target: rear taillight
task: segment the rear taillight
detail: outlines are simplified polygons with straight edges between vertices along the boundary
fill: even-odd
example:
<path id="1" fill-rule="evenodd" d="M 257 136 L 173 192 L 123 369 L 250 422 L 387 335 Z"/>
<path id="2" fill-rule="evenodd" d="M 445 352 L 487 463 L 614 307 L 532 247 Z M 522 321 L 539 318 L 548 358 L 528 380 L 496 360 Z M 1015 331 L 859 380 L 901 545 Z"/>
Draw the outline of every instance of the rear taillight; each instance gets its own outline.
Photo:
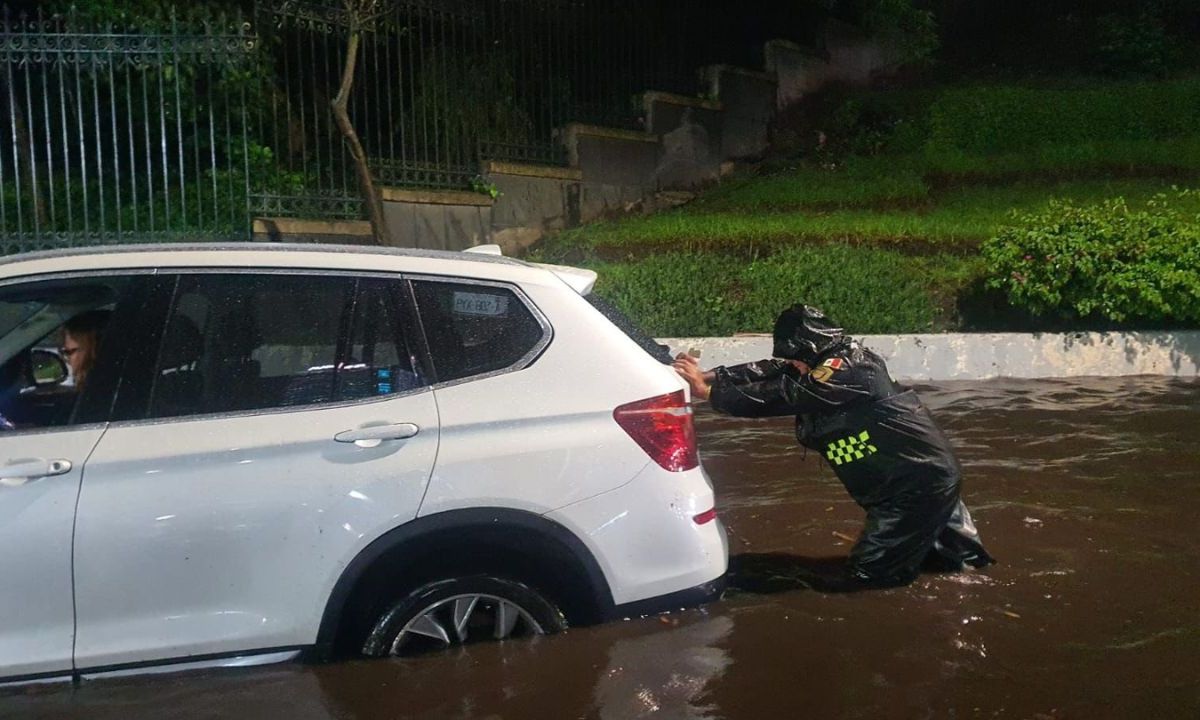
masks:
<path id="1" fill-rule="evenodd" d="M 674 472 L 680 472 L 692 469 L 699 465 L 691 406 L 687 403 L 683 389 L 675 392 L 619 406 L 614 412 L 614 419 L 648 455 L 664 469 Z"/>
<path id="2" fill-rule="evenodd" d="M 698 525 L 703 525 L 716 519 L 717 517 L 717 510 L 714 508 L 699 514 L 698 514 L 693 517 L 694 522 Z"/>

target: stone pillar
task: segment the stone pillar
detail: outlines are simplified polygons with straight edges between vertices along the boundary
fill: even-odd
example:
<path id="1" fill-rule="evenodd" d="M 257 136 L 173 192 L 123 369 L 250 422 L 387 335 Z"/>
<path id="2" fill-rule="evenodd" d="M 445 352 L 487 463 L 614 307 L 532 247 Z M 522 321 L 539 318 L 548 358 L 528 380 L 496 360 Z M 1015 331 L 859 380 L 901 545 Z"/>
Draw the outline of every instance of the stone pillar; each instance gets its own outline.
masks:
<path id="1" fill-rule="evenodd" d="M 641 205 L 657 189 L 657 173 L 661 152 L 659 137 L 641 132 L 575 123 L 570 123 L 561 132 L 571 166 L 582 172 L 579 200 L 579 221 L 586 222 L 599 218 L 608 213 L 628 211 Z"/>
<path id="2" fill-rule="evenodd" d="M 559 230 L 577 223 L 579 187 L 583 174 L 579 169 L 496 161 L 484 161 L 482 174 L 500 191 L 491 212 L 492 242 L 499 245 L 506 256 L 519 255 L 543 237 L 546 232 Z"/>
<path id="3" fill-rule="evenodd" d="M 766 69 L 775 75 L 777 82 L 776 106 L 781 110 L 802 99 L 805 95 L 820 89 L 830 78 L 830 69 L 827 62 L 822 58 L 794 43 L 786 40 L 771 40 L 764 44 L 764 53 Z"/>
<path id="4" fill-rule="evenodd" d="M 722 135 L 722 159 L 735 159 L 760 157 L 768 147 L 768 129 L 776 108 L 776 82 L 773 74 L 752 71 L 725 65 L 715 65 L 703 68 L 703 73 L 708 82 L 710 93 L 720 101 L 724 109 Z"/>
<path id="5" fill-rule="evenodd" d="M 719 177 L 722 147 L 723 109 L 719 102 L 660 92 L 648 92 L 642 97 L 649 131 L 661 138 L 662 151 L 655 173 L 658 188 L 663 189 L 687 189 Z"/>

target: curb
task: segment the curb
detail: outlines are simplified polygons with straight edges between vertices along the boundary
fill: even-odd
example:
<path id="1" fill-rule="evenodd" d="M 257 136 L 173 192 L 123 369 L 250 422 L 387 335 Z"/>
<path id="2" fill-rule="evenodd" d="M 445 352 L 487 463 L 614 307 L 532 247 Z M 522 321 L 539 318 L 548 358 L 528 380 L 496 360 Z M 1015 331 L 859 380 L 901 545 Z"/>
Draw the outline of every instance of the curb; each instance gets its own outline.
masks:
<path id="1" fill-rule="evenodd" d="M 896 380 L 974 380 L 998 377 L 1033 378 L 1146 375 L 1200 378 L 1200 331 L 1132 332 L 1025 333 L 868 335 L 856 336 L 862 344 L 883 356 Z M 771 357 L 771 337 L 765 334 L 701 338 L 663 338 L 658 341 L 670 346 L 673 354 L 695 348 L 702 351 L 701 364 L 704 368 L 741 363 Z"/>

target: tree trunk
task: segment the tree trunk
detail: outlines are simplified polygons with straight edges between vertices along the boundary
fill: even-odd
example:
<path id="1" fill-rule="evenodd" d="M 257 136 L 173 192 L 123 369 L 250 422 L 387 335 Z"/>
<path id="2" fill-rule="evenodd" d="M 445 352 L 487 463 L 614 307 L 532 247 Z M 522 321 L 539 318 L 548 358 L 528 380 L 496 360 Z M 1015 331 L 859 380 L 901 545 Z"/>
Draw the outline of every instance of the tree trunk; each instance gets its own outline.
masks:
<path id="1" fill-rule="evenodd" d="M 357 176 L 377 244 L 391 244 L 392 240 L 388 230 L 381 199 L 375 187 L 365 152 L 349 117 L 347 109 L 351 90 L 354 82 L 358 48 L 360 41 L 360 33 L 357 27 L 351 27 L 345 57 L 340 87 L 337 95 L 331 103 L 334 117 L 347 145 L 354 162 Z"/>

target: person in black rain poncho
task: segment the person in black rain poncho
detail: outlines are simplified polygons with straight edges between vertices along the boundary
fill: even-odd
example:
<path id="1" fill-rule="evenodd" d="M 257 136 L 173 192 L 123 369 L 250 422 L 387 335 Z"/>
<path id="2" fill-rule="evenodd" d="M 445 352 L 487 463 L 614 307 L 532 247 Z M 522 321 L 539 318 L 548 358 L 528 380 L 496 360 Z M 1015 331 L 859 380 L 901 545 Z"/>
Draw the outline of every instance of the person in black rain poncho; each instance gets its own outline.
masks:
<path id="1" fill-rule="evenodd" d="M 867 512 L 865 528 L 849 555 L 849 586 L 893 586 L 911 583 L 926 562 L 959 571 L 965 566 L 982 567 L 994 562 L 983 547 L 967 508 L 960 498 L 961 469 L 949 442 L 914 392 L 894 384 L 882 359 L 846 335 L 818 309 L 798 304 L 782 312 L 774 325 L 774 359 L 702 371 L 694 359 L 681 354 L 673 366 L 691 386 L 694 397 L 708 398 L 714 410 L 738 417 L 796 416 L 796 434 L 801 445 L 821 453 L 856 502 Z"/>

